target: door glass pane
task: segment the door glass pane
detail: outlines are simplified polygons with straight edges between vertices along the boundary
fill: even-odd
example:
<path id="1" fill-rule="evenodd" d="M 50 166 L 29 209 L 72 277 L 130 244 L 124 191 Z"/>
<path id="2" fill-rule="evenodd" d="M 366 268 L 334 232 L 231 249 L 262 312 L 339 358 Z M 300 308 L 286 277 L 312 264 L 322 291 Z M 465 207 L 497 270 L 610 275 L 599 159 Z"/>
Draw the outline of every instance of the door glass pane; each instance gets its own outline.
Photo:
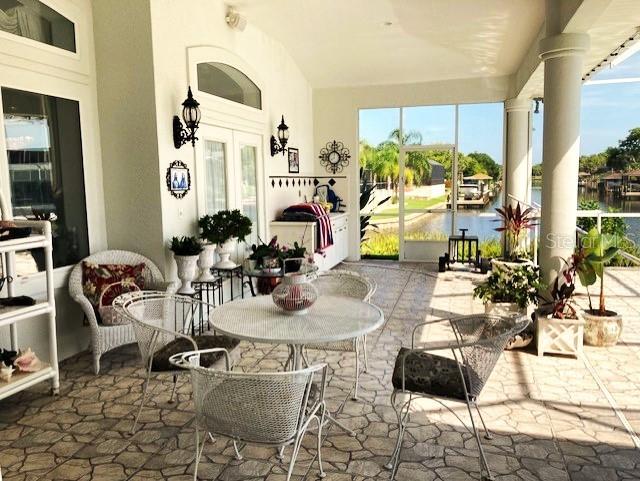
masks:
<path id="1" fill-rule="evenodd" d="M 227 209 L 226 176 L 226 144 L 222 142 L 216 141 L 204 140 L 204 157 L 206 176 L 206 195 L 205 204 L 207 213 L 212 214 L 220 210 Z"/>
<path id="2" fill-rule="evenodd" d="M 257 193 L 256 150 L 256 146 L 242 146 L 240 150 L 241 158 L 242 186 L 241 184 L 241 212 L 252 220 L 252 232 L 250 237 L 245 240 L 248 245 L 257 243 L 258 239 Z"/>
<path id="3" fill-rule="evenodd" d="M 406 145 L 413 145 L 454 144 L 455 140 L 455 105 L 442 105 L 440 106 L 424 106 L 403 108 L 403 143 Z"/>
<path id="4" fill-rule="evenodd" d="M 89 253 L 79 107 L 78 102 L 70 100 L 22 91 L 2 88 L 2 100 L 11 192 L 11 200 L 14 216 L 29 219 L 48 219 L 52 221 L 53 250 L 54 267 L 75 264 Z M 17 255 L 17 274 L 27 274 L 44 270 L 44 253 L 42 248 Z"/>
<path id="5" fill-rule="evenodd" d="M 74 23 L 38 0 L 0 0 L 0 31 L 6 32 L 74 52 L 76 52 Z"/>
<path id="6" fill-rule="evenodd" d="M 504 108 L 502 103 L 463 104 L 459 108 L 459 146 L 460 150 L 458 158 L 458 208 L 455 227 L 458 234 L 460 229 L 467 229 L 466 235 L 473 235 L 479 238 L 482 257 L 496 257 L 500 255 L 500 234 L 494 230 L 500 225 L 495 209 L 503 205 L 502 176 L 503 150 L 503 130 Z"/>
<path id="7" fill-rule="evenodd" d="M 364 109 L 359 112 L 360 150 L 360 217 L 361 221 L 360 246 L 361 255 L 366 258 L 397 258 L 399 253 L 399 219 L 398 196 L 399 154 L 398 135 L 400 110 L 396 108 L 390 109 Z"/>

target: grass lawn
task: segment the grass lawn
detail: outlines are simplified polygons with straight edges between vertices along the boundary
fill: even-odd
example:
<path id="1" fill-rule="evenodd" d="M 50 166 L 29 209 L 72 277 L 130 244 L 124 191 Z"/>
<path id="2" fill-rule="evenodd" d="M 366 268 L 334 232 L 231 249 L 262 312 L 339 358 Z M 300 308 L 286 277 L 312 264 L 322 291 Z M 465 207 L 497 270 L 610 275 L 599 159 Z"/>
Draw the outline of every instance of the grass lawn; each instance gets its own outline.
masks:
<path id="1" fill-rule="evenodd" d="M 429 199 L 425 198 L 405 198 L 405 209 L 429 209 L 446 202 L 447 196 L 446 194 L 441 196 Z M 387 219 L 394 216 L 398 216 L 399 203 L 390 206 L 377 212 L 375 216 L 373 216 L 372 221 L 375 222 L 376 220 Z"/>

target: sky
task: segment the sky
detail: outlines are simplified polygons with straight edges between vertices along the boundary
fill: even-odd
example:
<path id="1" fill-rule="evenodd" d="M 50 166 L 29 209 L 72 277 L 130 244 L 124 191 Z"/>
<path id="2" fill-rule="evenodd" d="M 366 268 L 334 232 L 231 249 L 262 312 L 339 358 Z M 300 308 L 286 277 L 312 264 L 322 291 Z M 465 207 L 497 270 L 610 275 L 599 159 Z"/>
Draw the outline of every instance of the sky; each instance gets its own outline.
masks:
<path id="1" fill-rule="evenodd" d="M 581 133 L 580 155 L 599 153 L 610 146 L 615 146 L 635 127 L 640 127 L 640 82 L 597 85 L 583 85 L 582 90 Z M 503 103 L 486 104 L 459 105 L 459 144 L 461 152 L 467 154 L 474 151 L 486 153 L 502 164 L 503 150 Z M 405 133 L 414 130 L 422 133 L 424 143 L 454 143 L 455 115 L 453 106 L 405 107 L 403 129 Z M 399 127 L 399 108 L 360 110 L 360 137 L 374 146 L 387 139 L 391 131 Z M 640 51 L 619 65 L 611 69 L 607 68 L 595 75 L 593 79 L 602 79 L 640 77 Z M 544 105 L 533 117 L 533 163 L 540 163 L 542 155 L 542 128 Z"/>

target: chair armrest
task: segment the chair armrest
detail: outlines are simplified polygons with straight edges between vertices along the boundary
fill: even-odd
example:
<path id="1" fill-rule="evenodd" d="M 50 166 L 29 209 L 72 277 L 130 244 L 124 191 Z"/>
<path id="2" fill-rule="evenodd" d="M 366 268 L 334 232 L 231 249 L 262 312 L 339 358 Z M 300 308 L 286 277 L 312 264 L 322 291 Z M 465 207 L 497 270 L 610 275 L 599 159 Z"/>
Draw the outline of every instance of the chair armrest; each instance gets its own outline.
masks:
<path id="1" fill-rule="evenodd" d="M 98 324 L 94 309 L 92 305 L 87 298 L 83 295 L 74 295 L 76 296 L 71 296 L 72 300 L 79 304 L 88 322 L 91 327 L 96 329 L 98 328 Z"/>
<path id="2" fill-rule="evenodd" d="M 414 348 L 415 344 L 415 336 L 417 331 L 427 325 L 435 324 L 447 321 L 448 323 L 449 319 L 444 319 L 440 318 L 442 319 L 434 319 L 421 322 L 416 325 L 415 326 L 412 332 L 412 349 Z"/>
<path id="3" fill-rule="evenodd" d="M 222 352 L 225 358 L 226 370 L 231 371 L 231 359 L 228 351 L 224 348 L 211 348 L 202 350 L 198 350 L 196 346 L 196 350 L 192 351 L 174 354 L 169 358 L 169 362 L 174 365 L 181 368 L 188 369 L 194 367 L 199 367 L 199 355 L 204 354 L 218 352 Z M 198 355 L 198 364 L 193 363 L 190 358 Z"/>

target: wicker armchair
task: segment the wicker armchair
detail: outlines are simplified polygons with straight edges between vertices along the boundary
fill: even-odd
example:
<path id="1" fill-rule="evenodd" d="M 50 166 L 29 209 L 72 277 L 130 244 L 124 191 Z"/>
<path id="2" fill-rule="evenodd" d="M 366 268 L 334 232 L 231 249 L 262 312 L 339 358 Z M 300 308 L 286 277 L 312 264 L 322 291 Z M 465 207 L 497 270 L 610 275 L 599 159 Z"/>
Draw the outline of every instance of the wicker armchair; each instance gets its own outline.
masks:
<path id="1" fill-rule="evenodd" d="M 120 346 L 135 342 L 132 326 L 127 324 L 106 326 L 98 323 L 93 307 L 84 294 L 82 283 L 82 261 L 72 269 L 69 279 L 69 293 L 71 298 L 80 305 L 87 320 L 91 331 L 91 346 L 95 375 L 100 372 L 100 359 L 103 354 Z M 144 263 L 145 267 L 143 274 L 145 281 L 145 288 L 152 289 L 164 289 L 164 279 L 160 271 L 152 261 L 142 255 L 128 251 L 116 250 L 107 250 L 87 256 L 83 261 L 99 264 L 122 264 L 133 265 Z M 170 285 L 166 287 L 168 292 L 175 292 L 177 285 Z"/>
<path id="2" fill-rule="evenodd" d="M 169 403 L 172 402 L 177 383 L 177 376 L 186 372 L 181 369 L 177 369 L 169 360 L 174 354 L 201 349 L 213 349 L 208 355 L 200 357 L 202 365 L 211 368 L 223 367 L 222 361 L 225 356 L 229 368 L 228 352 L 233 350 L 239 345 L 239 340 L 223 336 L 203 334 L 202 327 L 208 325 L 208 313 L 213 306 L 190 297 L 151 291 L 135 291 L 120 295 L 113 304 L 118 315 L 123 316 L 129 320 L 134 332 L 141 356 L 142 363 L 146 370 L 143 392 L 131 432 L 135 432 L 138 420 L 146 400 L 150 379 L 152 373 L 172 375 L 174 384 Z M 225 352 L 218 351 L 221 347 Z"/>
<path id="3" fill-rule="evenodd" d="M 324 477 L 321 456 L 322 428 L 324 423 L 325 403 L 324 396 L 327 374 L 326 364 L 320 364 L 296 371 L 259 373 L 250 373 L 213 370 L 201 366 L 203 357 L 213 352 L 225 351 L 218 348 L 177 354 L 170 358 L 172 363 L 191 372 L 196 420 L 195 428 L 196 448 L 194 480 L 197 480 L 198 464 L 207 439 L 219 436 L 233 440 L 237 458 L 242 459 L 240 451 L 245 444 L 260 444 L 278 448 L 280 459 L 283 448 L 291 444 L 293 448 L 286 481 L 290 480 L 303 438 L 311 421 L 315 420 L 318 427 L 316 436 L 320 477 Z M 313 396 L 312 388 L 316 375 L 321 377 L 318 391 Z M 200 443 L 200 429 L 205 432 Z M 227 360 L 229 354 L 224 352 Z"/>
<path id="4" fill-rule="evenodd" d="M 509 340 L 526 328 L 530 322 L 526 316 L 519 318 L 484 315 L 470 315 L 449 319 L 441 319 L 422 322 L 414 328 L 411 349 L 401 348 L 397 356 L 392 379 L 394 390 L 391 397 L 391 403 L 396 413 L 399 428 L 396 446 L 386 467 L 392 471 L 391 480 L 395 479 L 404 434 L 412 400 L 417 397 L 427 397 L 435 400 L 451 412 L 475 436 L 479 450 L 481 480 L 493 480 L 480 439 L 472 411 L 472 405 L 476 409 L 485 431 L 485 437 L 490 440 L 492 436 L 487 429 L 478 406 L 477 400 Z M 439 322 L 448 322 L 453 332 L 455 339 L 448 341 L 416 342 L 416 333 L 425 326 Z M 462 402 L 466 403 L 471 424 L 470 428 L 443 400 Z M 430 352 L 450 349 L 454 358 L 441 357 Z M 396 403 L 398 394 L 407 394 L 409 399 Z"/>
<path id="5" fill-rule="evenodd" d="M 326 295 L 350 297 L 369 302 L 376 289 L 375 283 L 367 278 L 355 272 L 344 270 L 329 270 L 319 274 L 314 284 L 321 295 Z M 364 371 L 368 370 L 368 359 L 366 345 L 366 335 L 358 338 L 333 343 L 311 344 L 305 346 L 306 349 L 311 349 L 346 352 L 355 352 L 355 382 L 353 399 L 358 399 L 358 390 L 360 371 L 360 358 L 362 354 L 364 365 Z"/>

